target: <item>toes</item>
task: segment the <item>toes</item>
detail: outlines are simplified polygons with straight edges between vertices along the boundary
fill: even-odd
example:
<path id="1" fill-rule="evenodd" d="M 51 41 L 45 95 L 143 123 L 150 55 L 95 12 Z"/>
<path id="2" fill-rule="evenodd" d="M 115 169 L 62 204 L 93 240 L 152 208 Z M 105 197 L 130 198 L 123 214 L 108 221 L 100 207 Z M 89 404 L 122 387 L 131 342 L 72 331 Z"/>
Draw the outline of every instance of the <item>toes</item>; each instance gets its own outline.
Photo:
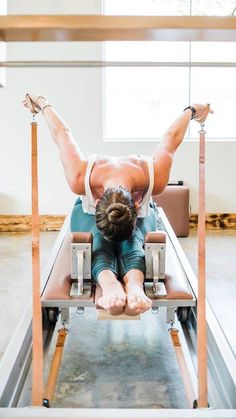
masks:
<path id="1" fill-rule="evenodd" d="M 126 295 L 124 294 L 120 294 L 116 296 L 115 296 L 112 301 L 113 306 L 118 307 L 123 307 L 126 303 Z"/>
<path id="2" fill-rule="evenodd" d="M 146 299 L 143 301 L 143 305 L 144 311 L 145 311 L 149 310 L 152 306 L 152 301 L 148 299 Z"/>
<path id="3" fill-rule="evenodd" d="M 146 311 L 151 308 L 152 303 L 150 299 L 148 299 L 145 295 L 145 297 L 138 295 L 133 295 L 129 297 L 128 298 L 128 305 L 131 310 L 135 310 L 138 313 L 142 313 Z"/>
<path id="4" fill-rule="evenodd" d="M 148 310 L 152 305 L 152 301 L 150 299 L 146 298 L 142 301 L 142 308 L 146 310 Z"/>
<path id="5" fill-rule="evenodd" d="M 123 307 L 125 305 L 126 301 L 126 299 L 124 298 L 119 298 L 118 300 L 117 298 L 116 305 L 119 307 Z"/>
<path id="6" fill-rule="evenodd" d="M 114 315 L 112 316 L 117 316 L 122 314 L 124 311 L 124 306 L 120 307 L 115 307 L 108 310 L 109 314 Z"/>
<path id="7" fill-rule="evenodd" d="M 117 302 L 117 298 L 116 297 L 112 297 L 109 302 L 109 304 L 110 308 L 116 306 Z"/>
<path id="8" fill-rule="evenodd" d="M 125 295 L 115 296 L 114 295 L 112 296 L 102 297 L 98 299 L 98 304 L 105 309 L 110 309 L 118 307 L 120 308 L 125 306 L 126 301 L 126 297 Z"/>
<path id="9" fill-rule="evenodd" d="M 109 308 L 108 303 L 108 301 L 104 298 L 102 297 L 98 299 L 98 304 L 99 306 L 105 308 L 103 309 L 107 309 Z"/>
<path id="10" fill-rule="evenodd" d="M 138 306 L 137 297 L 135 296 L 131 296 L 129 297 L 128 298 L 128 304 L 131 309 L 135 309 L 139 307 Z"/>

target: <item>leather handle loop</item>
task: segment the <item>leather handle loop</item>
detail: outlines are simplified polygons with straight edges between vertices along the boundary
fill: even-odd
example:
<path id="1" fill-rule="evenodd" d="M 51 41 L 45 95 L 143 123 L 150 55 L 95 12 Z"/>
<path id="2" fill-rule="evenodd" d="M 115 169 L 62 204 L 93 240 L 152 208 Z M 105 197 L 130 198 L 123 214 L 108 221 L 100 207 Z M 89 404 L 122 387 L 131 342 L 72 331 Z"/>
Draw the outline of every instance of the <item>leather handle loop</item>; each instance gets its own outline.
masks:
<path id="1" fill-rule="evenodd" d="M 27 105 L 31 113 L 36 114 L 40 112 L 41 110 L 41 108 L 32 102 L 32 101 L 29 94 L 26 94 L 26 99 Z"/>
<path id="2" fill-rule="evenodd" d="M 205 266 L 205 132 L 202 126 L 200 133 L 199 153 L 199 200 L 198 223 L 198 291 L 197 314 L 197 342 L 198 364 L 198 407 L 206 408 L 208 405 L 207 366 L 207 339 L 206 316 L 206 301 Z"/>
<path id="3" fill-rule="evenodd" d="M 42 323 L 41 294 L 40 267 L 40 250 L 39 227 L 38 193 L 38 184 L 37 143 L 37 123 L 32 121 L 31 125 L 32 161 L 31 160 L 32 168 L 32 243 L 32 296 L 33 308 L 32 331 L 33 332 L 32 347 L 32 406 L 42 406 L 44 381 L 43 380 L 43 346 Z"/>

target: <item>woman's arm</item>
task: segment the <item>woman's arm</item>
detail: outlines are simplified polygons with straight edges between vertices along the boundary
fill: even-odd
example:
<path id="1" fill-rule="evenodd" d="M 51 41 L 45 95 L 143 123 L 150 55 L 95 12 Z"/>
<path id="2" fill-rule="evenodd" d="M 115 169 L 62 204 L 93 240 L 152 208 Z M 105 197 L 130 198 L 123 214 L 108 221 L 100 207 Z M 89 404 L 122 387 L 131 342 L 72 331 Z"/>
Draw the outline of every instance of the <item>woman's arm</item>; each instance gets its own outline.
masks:
<path id="1" fill-rule="evenodd" d="M 161 193 L 165 188 L 168 182 L 174 154 L 177 149 L 182 142 L 186 132 L 189 123 L 192 117 L 192 109 L 186 109 L 170 126 L 164 135 L 163 140 L 154 151 L 153 155 L 154 163 L 155 180 L 153 192 L 153 195 Z M 210 104 L 204 105 L 193 104 L 193 106 L 196 110 L 193 118 L 199 122 L 204 122 L 208 114 L 213 112 L 210 108 Z"/>
<path id="2" fill-rule="evenodd" d="M 45 119 L 52 137 L 58 147 L 66 178 L 71 189 L 75 193 L 80 194 L 84 194 L 84 175 L 86 168 L 87 162 L 74 140 L 70 129 L 67 125 L 57 113 L 52 106 L 46 106 L 49 105 L 47 101 L 44 97 L 40 96 L 28 95 L 33 105 L 36 109 L 38 111 L 42 110 L 42 113 Z M 28 102 L 26 99 L 23 105 L 29 108 Z"/>

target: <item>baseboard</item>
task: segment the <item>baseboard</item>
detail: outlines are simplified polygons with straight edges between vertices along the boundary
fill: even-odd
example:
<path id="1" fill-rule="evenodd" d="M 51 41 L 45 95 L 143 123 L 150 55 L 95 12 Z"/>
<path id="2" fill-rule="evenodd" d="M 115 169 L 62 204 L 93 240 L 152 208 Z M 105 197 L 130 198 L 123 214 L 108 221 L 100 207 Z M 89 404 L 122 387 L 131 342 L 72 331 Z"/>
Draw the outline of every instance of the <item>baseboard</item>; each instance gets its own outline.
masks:
<path id="1" fill-rule="evenodd" d="M 31 232 L 31 215 L 0 215 L 0 232 Z M 59 231 L 65 219 L 65 215 L 40 215 L 40 231 Z"/>
<path id="2" fill-rule="evenodd" d="M 225 214 L 219 213 L 209 213 L 207 214 L 206 215 L 206 230 L 236 230 L 236 214 L 234 213 L 223 213 Z M 189 218 L 189 225 L 190 229 L 196 229 L 198 225 L 198 214 L 191 214 Z"/>
<path id="3" fill-rule="evenodd" d="M 0 215 L 0 232 L 31 232 L 31 215 Z M 228 214 L 213 213 L 209 214 L 206 214 L 206 230 L 223 230 L 227 229 L 232 230 L 236 230 L 236 214 L 234 213 Z M 58 231 L 60 230 L 65 219 L 65 215 L 40 215 L 40 231 Z M 189 225 L 190 229 L 196 229 L 198 224 L 198 214 L 191 214 L 189 218 Z"/>

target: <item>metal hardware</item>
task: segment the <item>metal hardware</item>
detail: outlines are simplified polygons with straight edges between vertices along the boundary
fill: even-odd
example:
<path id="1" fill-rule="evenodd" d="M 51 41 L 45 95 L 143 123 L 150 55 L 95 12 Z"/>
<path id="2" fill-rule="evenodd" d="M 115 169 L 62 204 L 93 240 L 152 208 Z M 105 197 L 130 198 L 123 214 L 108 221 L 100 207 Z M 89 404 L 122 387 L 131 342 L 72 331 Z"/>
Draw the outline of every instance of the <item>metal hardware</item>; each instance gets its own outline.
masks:
<path id="1" fill-rule="evenodd" d="M 76 314 L 81 315 L 84 313 L 84 307 L 77 307 L 76 312 Z"/>
<path id="2" fill-rule="evenodd" d="M 152 307 L 151 311 L 153 315 L 154 313 L 155 315 L 158 314 L 159 310 L 159 307 Z"/>
<path id="3" fill-rule="evenodd" d="M 70 295 L 71 297 L 76 296 L 83 295 L 84 289 L 84 279 L 91 279 L 91 243 L 71 243 L 71 278 L 78 280 L 72 284 Z"/>
<path id="4" fill-rule="evenodd" d="M 149 279 L 149 278 L 153 279 L 153 295 L 160 297 L 165 297 L 167 294 L 165 284 L 159 280 L 165 278 L 165 243 L 147 243 L 145 246 L 145 252 L 146 274 L 146 278 Z"/>
<path id="5" fill-rule="evenodd" d="M 170 323 L 170 327 L 172 327 L 175 322 L 175 312 L 176 308 L 173 308 L 167 307 L 166 314 L 166 323 Z"/>
<path id="6" fill-rule="evenodd" d="M 165 244 L 163 243 L 149 243 L 145 244 L 145 254 L 146 274 L 146 278 L 149 279 L 153 279 L 154 275 L 159 277 L 157 278 L 160 279 L 165 279 Z M 154 263 L 153 259 L 155 259 Z"/>
<path id="7" fill-rule="evenodd" d="M 61 308 L 61 321 L 62 325 L 69 324 L 69 308 Z"/>

